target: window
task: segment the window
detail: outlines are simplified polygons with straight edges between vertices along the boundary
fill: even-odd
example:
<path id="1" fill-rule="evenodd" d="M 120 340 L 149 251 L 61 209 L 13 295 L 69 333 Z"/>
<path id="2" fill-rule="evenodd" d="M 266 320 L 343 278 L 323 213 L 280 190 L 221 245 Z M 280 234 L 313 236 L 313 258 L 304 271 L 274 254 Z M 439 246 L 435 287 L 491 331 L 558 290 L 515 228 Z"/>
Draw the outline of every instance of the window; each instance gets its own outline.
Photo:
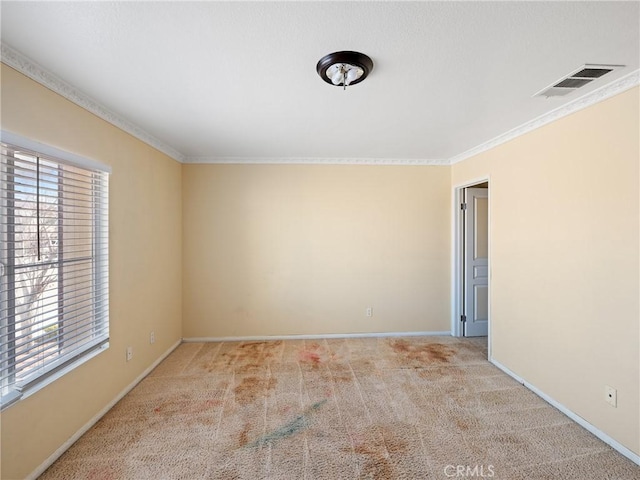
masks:
<path id="1" fill-rule="evenodd" d="M 31 142 L 39 151 L 19 147 L 14 144 L 4 142 L 10 134 L 3 132 L 0 171 L 0 386 L 3 408 L 39 386 L 45 384 L 108 346 L 109 332 L 108 309 L 108 174 L 73 155 Z"/>

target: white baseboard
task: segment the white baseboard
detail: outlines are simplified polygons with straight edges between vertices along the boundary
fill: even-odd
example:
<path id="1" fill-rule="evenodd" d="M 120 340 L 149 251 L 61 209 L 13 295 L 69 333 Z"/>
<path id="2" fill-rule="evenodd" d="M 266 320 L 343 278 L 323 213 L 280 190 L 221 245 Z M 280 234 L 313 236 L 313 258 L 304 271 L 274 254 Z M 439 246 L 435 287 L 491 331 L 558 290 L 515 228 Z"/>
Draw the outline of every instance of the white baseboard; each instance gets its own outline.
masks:
<path id="1" fill-rule="evenodd" d="M 35 480 L 81 437 L 85 433 L 92 427 L 119 401 L 139 383 L 161 362 L 180 345 L 181 341 L 178 341 L 166 351 L 151 365 L 146 369 L 131 383 L 126 387 L 110 402 L 60 447 L 35 470 L 31 474 L 27 476 L 25 480 Z"/>
<path id="2" fill-rule="evenodd" d="M 429 331 L 427 332 L 392 332 L 370 333 L 356 333 L 334 334 L 291 335 L 269 336 L 236 336 L 214 337 L 191 337 L 183 338 L 183 342 L 189 343 L 200 342 L 220 342 L 243 341 L 261 341 L 284 340 L 314 340 L 329 339 L 352 338 L 385 337 L 425 336 L 451 336 L 451 331 Z"/>
<path id="3" fill-rule="evenodd" d="M 617 451 L 635 463 L 640 465 L 640 456 L 621 444 L 577 414 L 572 411 L 520 377 L 509 369 L 495 360 L 490 358 L 490 362 L 511 377 L 566 415 L 571 419 Z"/>

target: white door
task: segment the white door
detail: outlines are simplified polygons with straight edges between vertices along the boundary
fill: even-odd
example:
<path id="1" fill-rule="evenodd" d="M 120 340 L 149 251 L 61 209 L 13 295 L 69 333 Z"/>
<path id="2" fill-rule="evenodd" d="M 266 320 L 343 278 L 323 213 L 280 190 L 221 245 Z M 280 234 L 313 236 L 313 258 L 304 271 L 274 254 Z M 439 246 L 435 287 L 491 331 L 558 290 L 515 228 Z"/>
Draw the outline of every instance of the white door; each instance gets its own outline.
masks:
<path id="1" fill-rule="evenodd" d="M 488 332 L 488 188 L 466 188 L 464 192 L 463 215 L 463 235 L 464 245 L 463 278 L 463 336 L 486 336 Z"/>

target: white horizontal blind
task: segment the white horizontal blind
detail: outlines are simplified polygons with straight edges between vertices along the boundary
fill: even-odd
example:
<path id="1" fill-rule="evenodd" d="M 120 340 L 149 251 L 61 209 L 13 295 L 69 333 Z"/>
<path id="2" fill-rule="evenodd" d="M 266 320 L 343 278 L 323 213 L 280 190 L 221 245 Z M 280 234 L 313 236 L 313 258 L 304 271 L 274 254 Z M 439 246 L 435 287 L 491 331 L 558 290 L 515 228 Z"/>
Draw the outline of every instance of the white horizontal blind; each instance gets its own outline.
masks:
<path id="1" fill-rule="evenodd" d="M 109 335 L 108 308 L 108 174 L 102 171 L 83 168 L 2 142 L 0 170 L 0 277 L 2 288 L 0 292 L 0 386 L 4 405 L 14 401 L 27 390 L 107 343 Z"/>

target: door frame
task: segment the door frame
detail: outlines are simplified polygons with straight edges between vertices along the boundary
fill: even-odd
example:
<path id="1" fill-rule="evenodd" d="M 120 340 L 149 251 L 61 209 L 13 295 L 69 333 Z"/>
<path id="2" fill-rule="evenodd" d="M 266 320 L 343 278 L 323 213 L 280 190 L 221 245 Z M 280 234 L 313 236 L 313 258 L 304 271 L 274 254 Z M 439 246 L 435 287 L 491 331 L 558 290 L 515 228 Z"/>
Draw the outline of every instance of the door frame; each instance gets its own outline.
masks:
<path id="1" fill-rule="evenodd" d="M 452 261 L 451 290 L 452 294 L 451 303 L 451 335 L 455 337 L 462 337 L 463 332 L 461 318 L 463 307 L 463 283 L 462 285 L 464 263 L 463 238 L 463 217 L 461 207 L 463 201 L 464 189 L 484 183 L 488 183 L 488 267 L 488 340 L 489 358 L 491 358 L 491 281 L 492 274 L 491 263 L 491 218 L 492 214 L 491 201 L 491 183 L 490 174 L 453 186 L 452 199 Z"/>

